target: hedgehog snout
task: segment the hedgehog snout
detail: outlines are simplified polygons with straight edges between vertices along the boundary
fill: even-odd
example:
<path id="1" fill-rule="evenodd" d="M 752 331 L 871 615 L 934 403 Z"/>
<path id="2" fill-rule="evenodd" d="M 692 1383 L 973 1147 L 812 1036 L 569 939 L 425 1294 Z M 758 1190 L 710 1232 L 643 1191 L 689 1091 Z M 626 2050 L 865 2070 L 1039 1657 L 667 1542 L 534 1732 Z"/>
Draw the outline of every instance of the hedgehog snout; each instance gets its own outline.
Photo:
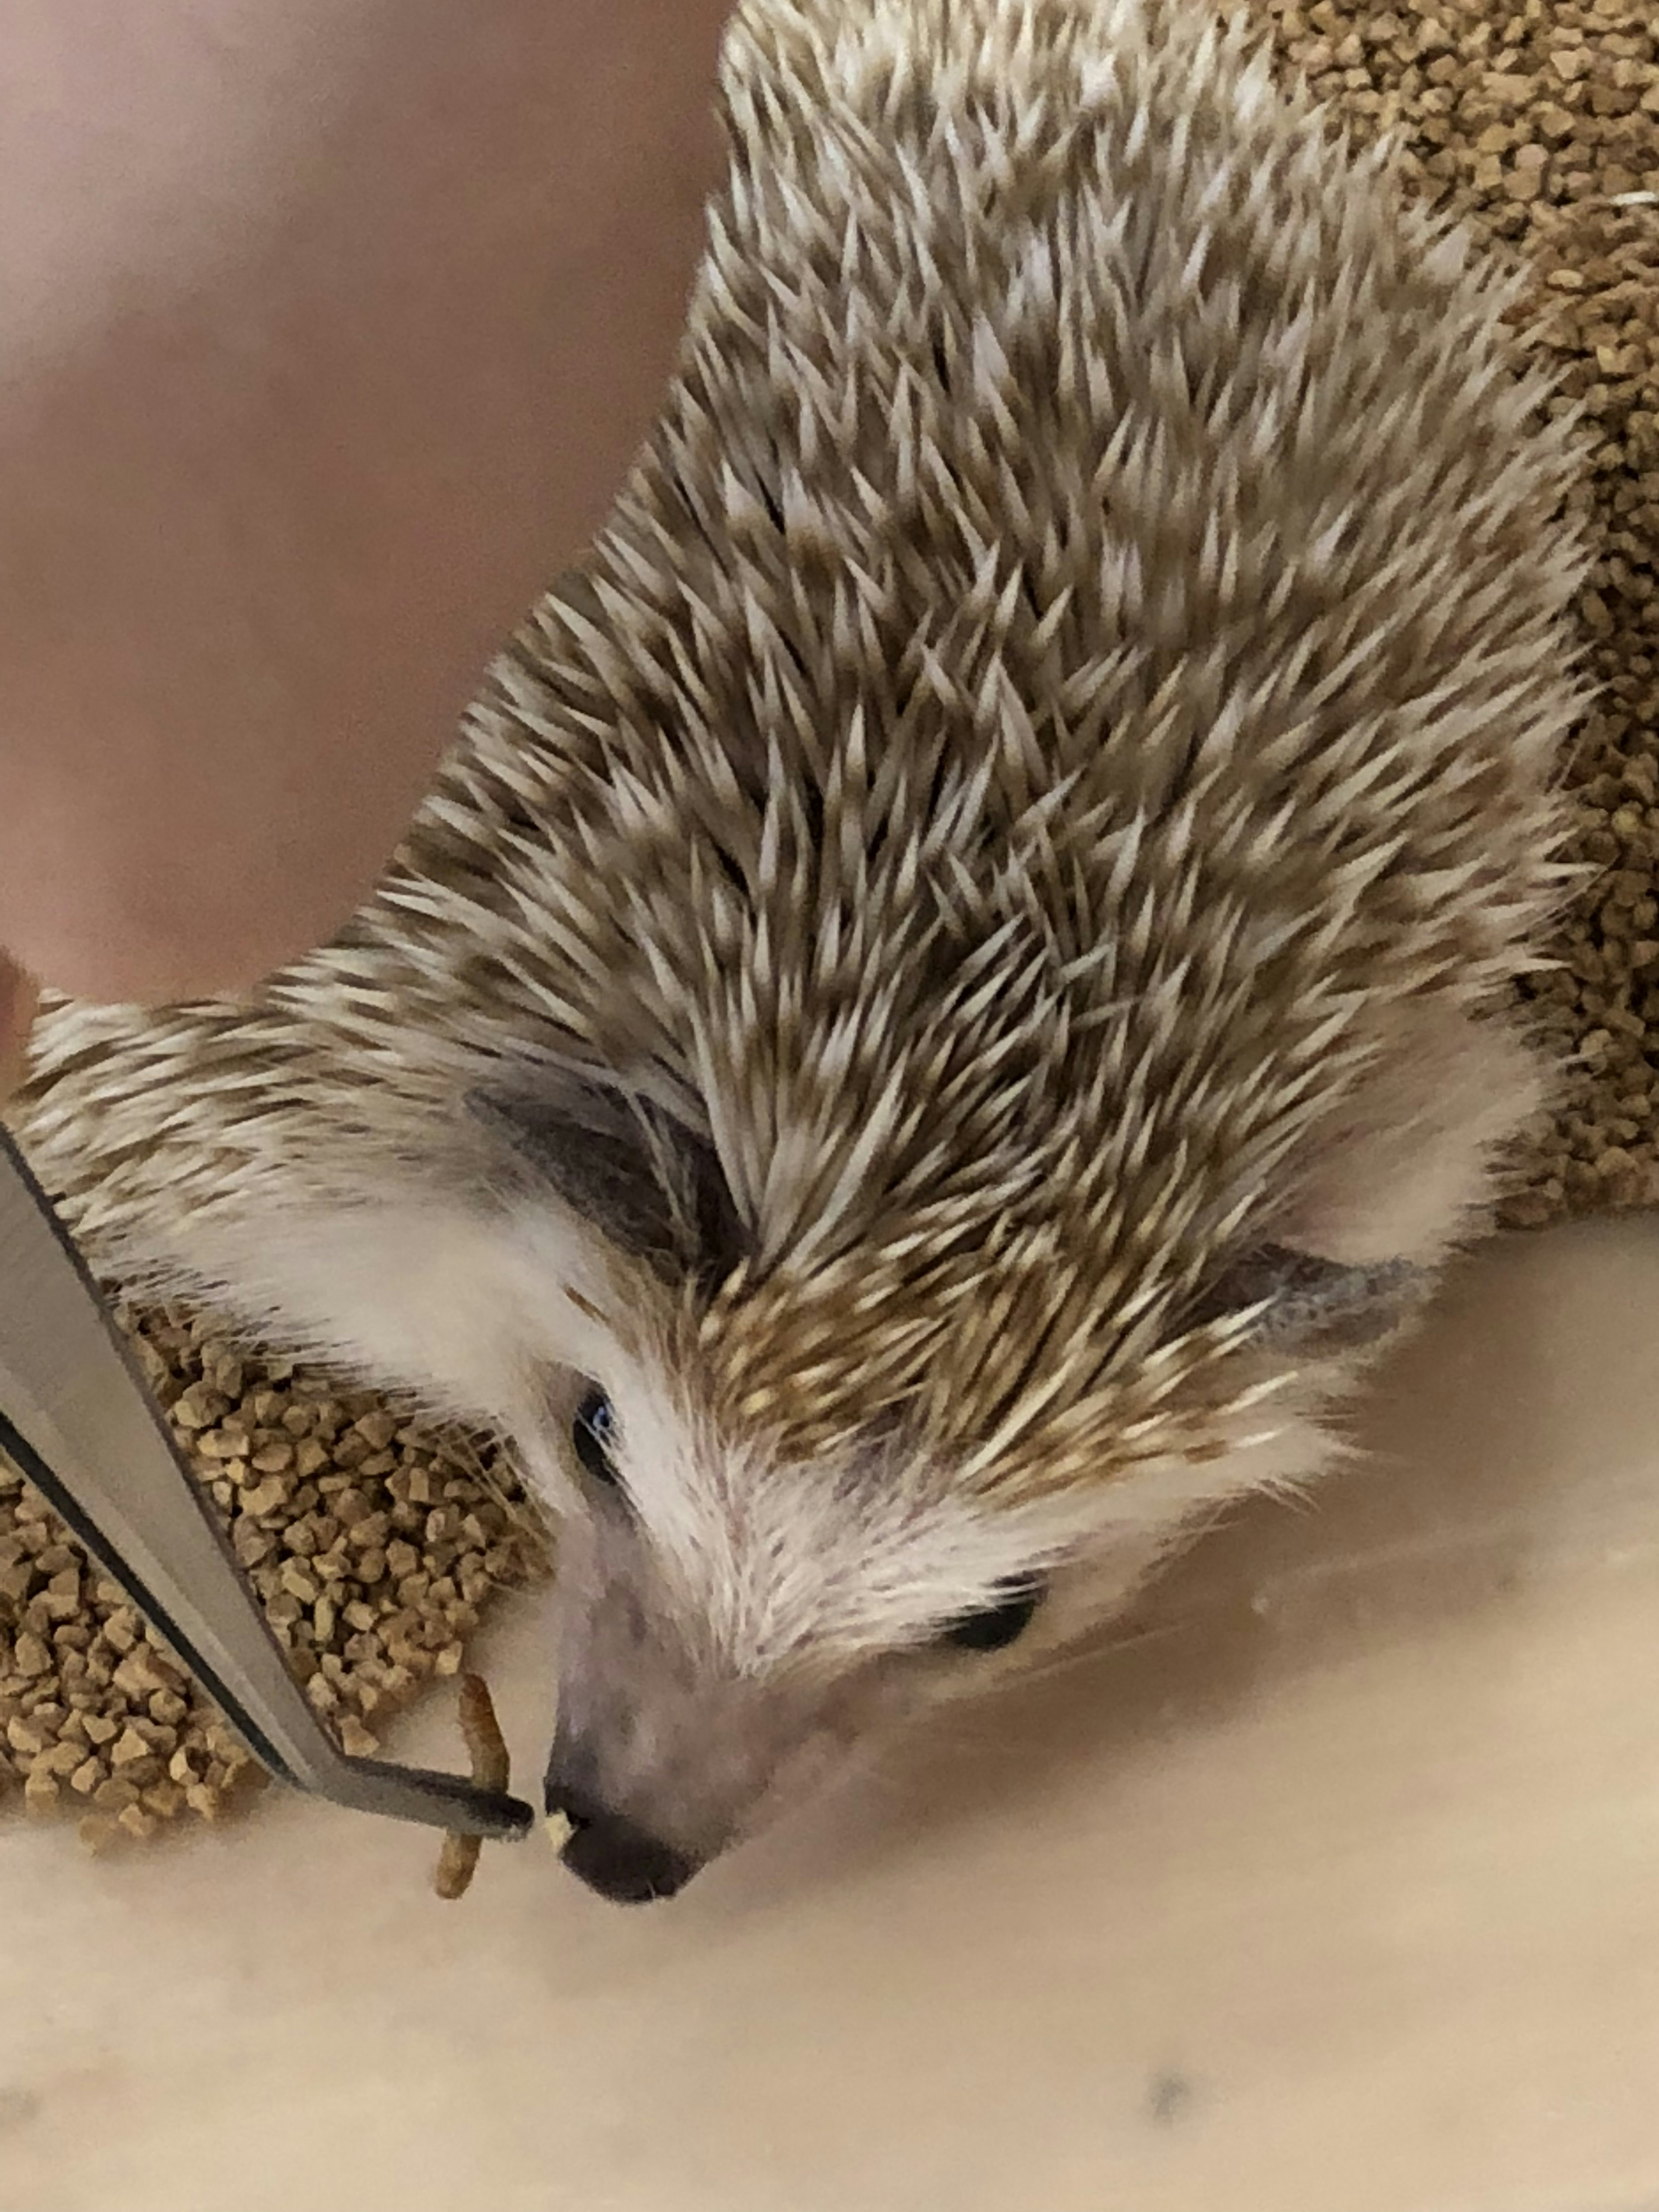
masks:
<path id="1" fill-rule="evenodd" d="M 618 1521 L 608 1528 L 573 1523 L 566 1530 L 560 1579 L 556 1724 L 543 1784 L 547 1814 L 570 1825 L 560 1854 L 566 1867 L 601 1895 L 617 1902 L 646 1902 L 674 1896 L 702 1867 L 804 1795 L 844 1755 L 870 1701 L 863 1685 L 837 1668 L 740 1665 L 705 1619 L 676 1601 Z"/>
<path id="2" fill-rule="evenodd" d="M 566 1710 L 568 1674 L 560 1695 L 560 1719 L 542 1787 L 550 1820 L 569 1826 L 560 1850 L 561 1862 L 600 1895 L 623 1905 L 675 1897 L 697 1871 L 770 1819 L 782 1794 L 786 1777 L 799 1777 L 818 1762 L 826 1731 L 784 1691 L 762 1683 L 712 1683 L 696 1697 L 664 1692 L 660 1681 L 612 1682 L 597 1705 L 583 1701 L 576 1717 Z"/>
<path id="3" fill-rule="evenodd" d="M 560 1856 L 565 1866 L 600 1894 L 617 1903 L 647 1902 L 672 1896 L 714 1857 L 769 1822 L 785 1799 L 802 1796 L 843 1741 L 818 1698 L 782 1680 L 740 1680 L 712 1674 L 698 1681 L 636 1650 L 629 1668 L 612 1665 L 596 1674 L 568 1658 L 561 1676 L 558 1723 L 543 1784 L 549 1818 L 569 1823 Z"/>
<path id="4" fill-rule="evenodd" d="M 568 1832 L 560 1853 L 563 1864 L 602 1897 L 617 1903 L 651 1902 L 674 1896 L 700 1868 L 700 1859 L 659 1838 L 590 1794 L 579 1778 L 580 1762 L 568 1746 L 550 1759 L 545 1783 L 545 1806 L 550 1820 L 563 1822 Z"/>

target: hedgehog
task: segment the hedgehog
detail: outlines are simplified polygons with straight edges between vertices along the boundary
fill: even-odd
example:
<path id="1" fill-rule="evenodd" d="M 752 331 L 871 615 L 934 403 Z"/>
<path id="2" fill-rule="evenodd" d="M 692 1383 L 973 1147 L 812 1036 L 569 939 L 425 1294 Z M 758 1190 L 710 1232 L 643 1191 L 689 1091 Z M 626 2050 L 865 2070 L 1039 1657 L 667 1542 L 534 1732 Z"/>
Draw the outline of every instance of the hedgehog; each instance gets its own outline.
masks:
<path id="1" fill-rule="evenodd" d="M 99 1267 L 138 1291 L 203 1300 L 239 1325 L 495 1430 L 560 1519 L 556 1717 L 544 1789 L 574 1873 L 618 1901 L 663 1897 L 902 1723 L 1083 1638 L 1232 1500 L 1305 1486 L 1340 1452 L 1343 1400 L 1483 1218 L 1498 1162 L 1549 1079 L 1509 1010 L 1561 887 L 1557 758 L 1582 702 L 1566 611 L 1584 566 L 1571 526 L 1571 434 L 1512 351 L 1518 286 L 1271 75 L 1257 42 L 1194 0 L 748 0 L 728 33 L 720 95 L 730 151 L 672 391 L 603 533 L 504 647 L 402 850 L 337 939 L 241 999 L 150 1012 L 50 1006 L 17 1124 Z"/>

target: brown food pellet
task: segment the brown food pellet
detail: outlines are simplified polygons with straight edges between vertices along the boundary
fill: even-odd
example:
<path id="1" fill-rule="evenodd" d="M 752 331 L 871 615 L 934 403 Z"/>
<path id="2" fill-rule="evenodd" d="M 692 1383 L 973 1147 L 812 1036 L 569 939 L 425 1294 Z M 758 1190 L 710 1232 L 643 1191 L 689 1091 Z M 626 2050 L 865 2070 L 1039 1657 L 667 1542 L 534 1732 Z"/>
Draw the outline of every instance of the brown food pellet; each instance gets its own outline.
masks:
<path id="1" fill-rule="evenodd" d="M 504 1792 L 510 1784 L 510 1759 L 485 1680 L 474 1673 L 461 1676 L 459 1686 L 459 1718 L 476 1785 Z M 459 1899 L 469 1888 L 480 1857 L 482 1838 L 451 1832 L 444 1838 L 434 1878 L 436 1894 L 447 1900 Z"/>
<path id="2" fill-rule="evenodd" d="M 465 1438 L 421 1435 L 404 1413 L 279 1358 L 228 1345 L 211 1325 L 179 1310 L 120 1314 L 137 1352 L 319 1715 L 349 1754 L 372 1755 L 380 1728 L 435 1678 L 453 1670 L 495 1588 L 532 1580 L 545 1570 L 546 1534 L 507 1472 Z M 21 1476 L 0 1460 L 0 1796 L 43 1820 L 72 1819 L 90 1846 L 142 1841 L 174 1819 L 214 1821 L 246 1806 L 263 1777 L 246 1749 L 117 1588 L 93 1567 Z M 413 1437 L 434 1496 L 453 1510 L 441 1533 L 427 1537 L 428 1505 L 411 1509 L 395 1455 L 385 1475 L 338 1463 L 335 1449 L 349 1439 L 361 1462 L 374 1440 Z M 375 1538 L 397 1541 L 415 1583 L 393 1601 Z M 400 1622 L 394 1669 L 382 1632 L 394 1613 Z"/>
<path id="3" fill-rule="evenodd" d="M 1595 560 L 1577 609 L 1588 671 L 1601 693 L 1565 764 L 1572 838 L 1562 858 L 1583 871 L 1566 897 L 1547 966 L 1519 988 L 1520 1010 L 1562 1078 L 1552 1110 L 1516 1156 L 1500 1209 L 1506 1225 L 1535 1225 L 1563 1216 L 1659 1203 L 1659 977 L 1652 969 L 1659 897 L 1659 8 L 1641 0 L 1415 0 L 1389 7 L 1358 0 L 1254 0 L 1284 67 L 1304 72 L 1343 125 L 1362 141 L 1391 131 L 1403 143 L 1416 188 L 1531 274 L 1527 311 L 1540 325 L 1529 343 L 1560 380 L 1559 410 L 1580 410 L 1586 465 L 1579 506 Z"/>
<path id="4" fill-rule="evenodd" d="M 40 1817 L 48 1814 L 57 1808 L 60 1796 L 59 1784 L 54 1776 L 36 1768 L 31 1771 L 24 1783 L 23 1795 L 26 1809 L 32 1816 Z"/>

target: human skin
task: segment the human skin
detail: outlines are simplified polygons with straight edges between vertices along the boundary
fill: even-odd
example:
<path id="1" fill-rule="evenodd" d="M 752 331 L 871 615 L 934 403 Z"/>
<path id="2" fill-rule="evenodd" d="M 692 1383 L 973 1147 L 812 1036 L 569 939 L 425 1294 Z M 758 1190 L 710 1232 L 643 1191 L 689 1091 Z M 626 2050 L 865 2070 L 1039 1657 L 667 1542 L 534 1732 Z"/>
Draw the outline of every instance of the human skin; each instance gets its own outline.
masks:
<path id="1" fill-rule="evenodd" d="M 153 1001 L 240 987 L 326 938 L 363 895 L 399 838 L 492 649 L 602 519 L 666 384 L 720 157 L 710 96 L 725 0 L 181 0 L 137 10 L 112 0 L 10 0 L 0 55 L 0 1061 L 15 1052 L 32 977 L 82 997 Z"/>

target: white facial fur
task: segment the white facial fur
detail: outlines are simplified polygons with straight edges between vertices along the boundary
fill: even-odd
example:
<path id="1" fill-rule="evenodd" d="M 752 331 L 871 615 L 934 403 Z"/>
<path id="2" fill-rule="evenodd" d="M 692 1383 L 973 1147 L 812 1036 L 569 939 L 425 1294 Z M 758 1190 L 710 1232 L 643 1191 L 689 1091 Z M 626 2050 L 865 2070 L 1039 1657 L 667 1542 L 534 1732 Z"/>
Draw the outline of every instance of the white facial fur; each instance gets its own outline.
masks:
<path id="1" fill-rule="evenodd" d="M 1235 1449 L 1202 1466 L 1152 1463 L 1116 1488 L 1007 1508 L 966 1494 L 943 1474 L 893 1455 L 860 1465 L 769 1466 L 699 1431 L 677 1407 L 671 1378 L 635 1366 L 618 1371 L 614 1386 L 616 1491 L 572 1468 L 563 1566 L 559 1734 L 552 1771 L 580 1775 L 584 1793 L 699 1862 L 762 1825 L 840 1762 L 938 1704 L 974 1692 L 1072 1643 L 1116 1612 L 1178 1537 L 1219 1502 L 1251 1488 L 1300 1485 L 1331 1457 L 1332 1445 L 1290 1401 L 1240 1431 Z M 1031 1624 L 1006 1651 L 978 1652 L 952 1644 L 950 1626 L 1033 1583 L 1042 1594 Z"/>

